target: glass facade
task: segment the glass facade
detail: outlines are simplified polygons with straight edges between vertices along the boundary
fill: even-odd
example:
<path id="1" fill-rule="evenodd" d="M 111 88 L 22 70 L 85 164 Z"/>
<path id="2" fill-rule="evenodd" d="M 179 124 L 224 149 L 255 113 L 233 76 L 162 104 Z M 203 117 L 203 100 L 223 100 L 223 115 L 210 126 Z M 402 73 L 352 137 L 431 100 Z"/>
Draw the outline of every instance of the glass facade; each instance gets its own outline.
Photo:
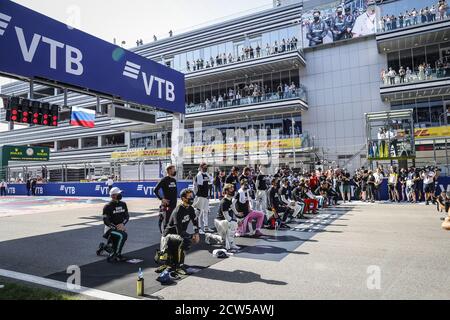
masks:
<path id="1" fill-rule="evenodd" d="M 257 75 L 250 77 L 219 82 L 196 87 L 191 87 L 186 89 L 186 96 L 187 112 L 199 109 L 213 109 L 245 104 L 256 103 L 276 99 L 284 99 L 302 95 L 306 101 L 305 91 L 299 84 L 299 72 L 296 68 L 295 70 L 289 70 Z"/>
<path id="2" fill-rule="evenodd" d="M 439 78 L 450 77 L 450 41 L 444 43 L 407 49 L 387 54 L 387 67 L 382 70 L 381 79 L 383 85 L 393 85 L 403 83 L 438 79 Z"/>
<path id="3" fill-rule="evenodd" d="M 259 58 L 274 54 L 295 50 L 302 47 L 298 42 L 300 31 L 300 25 L 293 25 L 290 27 L 239 37 L 233 40 L 204 47 L 172 56 L 164 56 L 161 62 L 179 71 L 186 73 L 192 72 L 247 60 Z"/>
<path id="4" fill-rule="evenodd" d="M 211 122 L 203 122 L 203 134 L 209 129 L 218 129 L 222 134 L 225 139 L 227 130 L 236 130 L 241 129 L 245 131 L 252 129 L 255 130 L 267 130 L 267 137 L 271 138 L 271 130 L 279 130 L 279 138 L 284 139 L 293 137 L 292 134 L 293 132 L 295 137 L 299 137 L 303 133 L 301 117 L 300 115 L 284 114 L 267 114 L 269 115 L 240 119 L 233 119 Z M 170 131 L 168 134 L 164 132 L 153 132 L 155 133 L 143 134 L 134 134 L 131 139 L 131 148 L 144 148 L 149 149 L 158 148 L 171 147 Z M 186 128 L 193 138 L 194 127 L 191 125 L 186 127 Z M 294 124 L 292 123 L 292 119 L 294 120 Z M 230 143 L 234 141 L 226 141 Z"/>
<path id="5" fill-rule="evenodd" d="M 444 96 L 440 98 L 429 98 L 409 100 L 405 100 L 400 103 L 392 104 L 392 110 L 409 109 L 414 109 L 414 126 L 417 128 L 423 128 L 441 126 L 446 126 L 450 124 L 450 96 Z"/>

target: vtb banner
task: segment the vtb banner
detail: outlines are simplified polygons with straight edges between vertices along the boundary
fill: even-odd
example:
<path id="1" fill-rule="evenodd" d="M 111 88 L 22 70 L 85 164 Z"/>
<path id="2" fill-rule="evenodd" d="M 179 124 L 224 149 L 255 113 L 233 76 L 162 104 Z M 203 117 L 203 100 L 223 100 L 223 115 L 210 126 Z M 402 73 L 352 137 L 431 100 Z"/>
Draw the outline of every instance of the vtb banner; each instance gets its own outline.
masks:
<path id="1" fill-rule="evenodd" d="M 168 112 L 185 113 L 185 93 L 184 74 L 152 61 L 134 53 L 66 25 L 11 1 L 0 0 L 0 73 L 7 75 L 14 75 L 39 80 L 48 80 L 117 98 L 133 103 L 151 106 Z"/>

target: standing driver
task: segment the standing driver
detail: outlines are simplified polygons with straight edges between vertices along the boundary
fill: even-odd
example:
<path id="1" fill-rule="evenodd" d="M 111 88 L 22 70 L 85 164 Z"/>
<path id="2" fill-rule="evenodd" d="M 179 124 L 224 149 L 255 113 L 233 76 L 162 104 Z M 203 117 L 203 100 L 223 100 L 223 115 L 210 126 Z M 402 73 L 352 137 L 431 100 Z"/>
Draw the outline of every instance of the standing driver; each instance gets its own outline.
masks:
<path id="1" fill-rule="evenodd" d="M 106 261 L 110 262 L 122 262 L 126 260 L 122 255 L 122 250 L 128 237 L 125 226 L 129 220 L 129 215 L 126 203 L 122 201 L 122 192 L 119 188 L 115 187 L 110 190 L 111 201 L 107 204 L 105 206 L 103 210 L 103 220 L 105 225 L 104 238 L 109 240 L 112 244 L 113 250 Z"/>

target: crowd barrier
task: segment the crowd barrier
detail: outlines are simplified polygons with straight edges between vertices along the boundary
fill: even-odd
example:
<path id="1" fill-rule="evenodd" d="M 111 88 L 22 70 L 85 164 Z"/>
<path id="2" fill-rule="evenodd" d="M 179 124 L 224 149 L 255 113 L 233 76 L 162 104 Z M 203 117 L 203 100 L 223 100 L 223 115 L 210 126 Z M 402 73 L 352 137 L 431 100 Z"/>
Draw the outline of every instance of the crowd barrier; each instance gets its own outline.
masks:
<path id="1" fill-rule="evenodd" d="M 36 196 L 52 196 L 75 197 L 108 197 L 108 186 L 104 183 L 50 183 L 46 184 L 38 184 L 36 188 Z M 145 198 L 156 198 L 154 192 L 157 182 L 154 181 L 150 182 L 118 182 L 113 185 L 124 191 L 124 197 Z M 27 194 L 26 184 L 9 184 L 7 191 L 8 195 L 26 196 Z M 441 190 L 445 191 L 450 185 L 450 177 L 440 177 L 438 181 L 438 187 L 436 191 L 439 194 Z M 186 188 L 193 188 L 192 181 L 178 181 L 178 190 L 180 191 Z M 385 179 L 381 187 L 382 200 L 388 200 L 387 183 Z"/>
<path id="2" fill-rule="evenodd" d="M 75 197 L 109 197 L 108 190 L 108 186 L 104 183 L 49 183 L 45 184 L 37 184 L 36 189 L 36 196 L 52 196 Z M 114 183 L 114 187 L 120 188 L 123 192 L 124 197 L 147 198 L 156 198 L 154 192 L 157 182 L 153 181 L 151 182 L 120 182 Z M 27 195 L 27 189 L 25 184 L 8 184 L 8 195 L 25 196 Z M 180 191 L 185 188 L 192 187 L 192 181 L 180 181 L 178 184 L 178 190 Z"/>

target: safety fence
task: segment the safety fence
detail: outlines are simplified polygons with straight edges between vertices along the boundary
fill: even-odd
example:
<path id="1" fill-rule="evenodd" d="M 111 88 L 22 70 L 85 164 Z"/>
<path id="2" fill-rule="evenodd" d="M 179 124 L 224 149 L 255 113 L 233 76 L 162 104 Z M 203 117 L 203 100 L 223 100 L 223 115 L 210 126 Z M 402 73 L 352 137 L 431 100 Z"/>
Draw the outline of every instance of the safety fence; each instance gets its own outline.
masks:
<path id="1" fill-rule="evenodd" d="M 35 196 L 51 196 L 74 197 L 108 197 L 109 189 L 105 183 L 50 183 L 46 184 L 38 184 L 35 189 Z M 114 187 L 120 188 L 123 192 L 124 197 L 137 198 L 156 198 L 154 191 L 157 183 L 155 180 L 150 182 L 130 182 L 114 183 Z M 8 195 L 13 196 L 25 196 L 29 193 L 25 184 L 9 184 L 7 190 Z M 437 184 L 436 193 L 447 190 L 450 186 L 450 177 L 440 177 Z M 388 200 L 387 181 L 385 180 L 381 186 L 380 192 L 382 199 L 380 200 Z M 178 188 L 179 192 L 186 188 L 193 188 L 192 181 L 178 181 Z"/>

